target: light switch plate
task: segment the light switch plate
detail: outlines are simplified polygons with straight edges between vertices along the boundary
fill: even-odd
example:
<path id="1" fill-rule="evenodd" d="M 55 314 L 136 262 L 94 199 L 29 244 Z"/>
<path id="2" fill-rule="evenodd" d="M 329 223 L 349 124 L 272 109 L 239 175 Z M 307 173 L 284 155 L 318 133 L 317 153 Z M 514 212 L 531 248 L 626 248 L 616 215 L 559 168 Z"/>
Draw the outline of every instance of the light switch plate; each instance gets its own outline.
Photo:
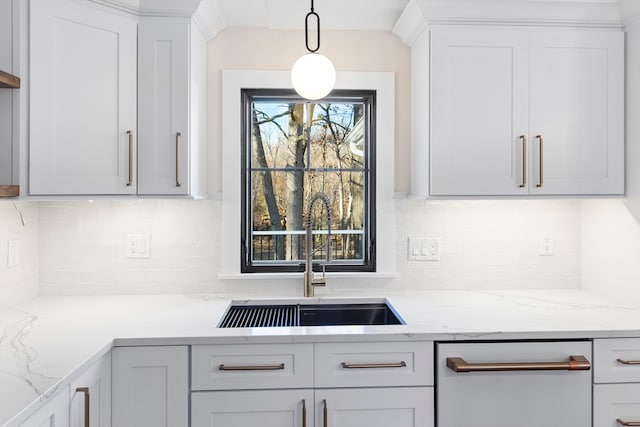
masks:
<path id="1" fill-rule="evenodd" d="M 440 261 L 441 238 L 437 237 L 433 237 L 421 238 L 413 237 L 408 239 L 408 260 L 425 261 Z"/>

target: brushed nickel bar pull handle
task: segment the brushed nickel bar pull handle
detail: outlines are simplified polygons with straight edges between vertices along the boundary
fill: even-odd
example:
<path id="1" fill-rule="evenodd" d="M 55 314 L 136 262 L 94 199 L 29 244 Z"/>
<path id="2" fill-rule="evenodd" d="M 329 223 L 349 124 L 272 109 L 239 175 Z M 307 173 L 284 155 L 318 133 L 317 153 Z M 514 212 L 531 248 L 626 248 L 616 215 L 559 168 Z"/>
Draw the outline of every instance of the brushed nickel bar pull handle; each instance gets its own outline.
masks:
<path id="1" fill-rule="evenodd" d="M 176 174 L 176 187 L 181 187 L 181 184 L 179 180 L 179 139 L 181 135 L 181 133 L 180 132 L 176 132 L 175 153 L 175 158 L 176 162 L 175 166 Z"/>
<path id="2" fill-rule="evenodd" d="M 323 399 L 323 427 L 327 427 L 328 425 L 328 412 L 326 399 Z"/>
<path id="3" fill-rule="evenodd" d="M 306 402 L 304 398 L 302 401 L 302 427 L 306 427 Z"/>
<path id="4" fill-rule="evenodd" d="M 87 387 L 80 387 L 75 389 L 76 393 L 83 393 L 84 395 L 84 427 L 90 427 L 90 399 L 89 388 Z"/>
<path id="5" fill-rule="evenodd" d="M 543 152 L 544 140 L 542 135 L 536 135 L 537 140 L 538 138 L 539 146 L 539 159 L 538 184 L 536 184 L 536 187 L 543 187 L 543 173 L 544 169 L 543 164 L 543 157 L 544 159 Z"/>
<path id="6" fill-rule="evenodd" d="M 407 366 L 405 362 L 403 361 L 396 363 L 378 363 L 370 364 L 366 363 L 358 364 L 349 364 L 343 361 L 341 365 L 343 369 L 353 369 L 384 368 L 401 368 Z"/>
<path id="7" fill-rule="evenodd" d="M 224 364 L 220 364 L 218 368 L 221 371 L 253 371 L 276 370 L 281 370 L 285 369 L 285 365 L 286 364 L 282 363 L 278 365 L 251 365 L 243 366 L 245 365 L 235 366 L 225 366 Z"/>
<path id="8" fill-rule="evenodd" d="M 526 187 L 527 165 L 527 142 L 526 135 L 521 135 L 520 137 L 522 145 L 522 176 L 521 183 L 519 187 L 522 188 Z"/>
<path id="9" fill-rule="evenodd" d="M 126 185 L 128 186 L 132 186 L 133 182 L 133 134 L 131 130 L 127 130 L 128 140 L 129 157 L 128 174 L 128 181 Z"/>
<path id="10" fill-rule="evenodd" d="M 616 419 L 616 422 L 621 425 L 626 426 L 640 426 L 640 422 L 626 422 L 620 419 Z"/>
<path id="11" fill-rule="evenodd" d="M 459 357 L 451 357 L 447 358 L 447 367 L 456 372 L 474 372 L 497 371 L 533 371 L 540 370 L 544 371 L 549 370 L 590 370 L 591 366 L 589 361 L 583 356 L 570 356 L 568 361 L 562 362 L 538 362 L 494 363 L 468 363 L 463 359 Z"/>
<path id="12" fill-rule="evenodd" d="M 626 360 L 618 358 L 617 361 L 618 363 L 628 365 L 640 365 L 640 360 Z"/>

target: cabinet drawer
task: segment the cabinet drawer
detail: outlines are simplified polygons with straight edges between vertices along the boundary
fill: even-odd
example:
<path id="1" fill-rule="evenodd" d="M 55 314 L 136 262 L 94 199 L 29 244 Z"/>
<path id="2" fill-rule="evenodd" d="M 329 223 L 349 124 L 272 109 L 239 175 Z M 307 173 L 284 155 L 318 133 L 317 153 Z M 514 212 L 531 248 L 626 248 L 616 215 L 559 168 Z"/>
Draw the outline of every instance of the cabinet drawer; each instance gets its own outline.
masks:
<path id="1" fill-rule="evenodd" d="M 625 423 L 633 423 L 630 425 L 638 425 L 640 421 L 640 384 L 602 384 L 594 386 L 594 414 L 593 425 L 597 427 L 620 427 L 621 423 L 616 422 L 618 419 Z"/>
<path id="2" fill-rule="evenodd" d="M 617 383 L 640 382 L 640 339 L 632 338 L 625 339 L 599 339 L 594 341 L 594 383 Z"/>
<path id="3" fill-rule="evenodd" d="M 313 344 L 262 344 L 258 345 L 220 345 L 192 346 L 192 390 L 262 389 L 267 388 L 296 388 L 313 387 Z"/>
<path id="4" fill-rule="evenodd" d="M 349 387 L 372 386 L 406 386 L 433 385 L 433 342 L 384 342 L 382 343 L 334 343 L 316 344 L 315 351 L 315 369 L 316 387 Z"/>

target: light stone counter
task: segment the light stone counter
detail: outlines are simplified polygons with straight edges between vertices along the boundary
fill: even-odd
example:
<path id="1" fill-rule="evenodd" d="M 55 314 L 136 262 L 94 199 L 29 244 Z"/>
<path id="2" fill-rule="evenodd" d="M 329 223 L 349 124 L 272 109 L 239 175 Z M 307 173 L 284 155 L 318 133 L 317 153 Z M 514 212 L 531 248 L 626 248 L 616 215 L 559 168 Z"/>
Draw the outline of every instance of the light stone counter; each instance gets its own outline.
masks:
<path id="1" fill-rule="evenodd" d="M 163 345 L 262 342 L 297 342 L 395 340 L 481 340 L 640 337 L 640 311 L 605 301 L 602 297 L 577 291 L 495 291 L 473 292 L 459 291 L 388 293 L 378 297 L 386 297 L 408 325 L 398 326 L 351 326 L 245 329 L 217 329 L 216 325 L 231 299 L 261 298 L 244 296 L 216 295 L 110 296 L 94 297 L 41 297 L 0 313 L 0 426 L 15 426 L 36 410 L 59 388 L 67 385 L 86 367 L 111 349 L 112 345 Z M 348 299 L 362 295 L 342 295 L 318 299 Z"/>

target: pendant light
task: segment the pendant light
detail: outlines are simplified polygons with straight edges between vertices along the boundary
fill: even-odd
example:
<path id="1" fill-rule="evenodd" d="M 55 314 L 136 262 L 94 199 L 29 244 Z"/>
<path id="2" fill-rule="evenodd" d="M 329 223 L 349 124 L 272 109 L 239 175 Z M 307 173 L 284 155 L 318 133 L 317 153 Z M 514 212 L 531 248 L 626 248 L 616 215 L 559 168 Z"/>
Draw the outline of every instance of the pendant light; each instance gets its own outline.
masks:
<path id="1" fill-rule="evenodd" d="M 316 53 L 319 49 L 320 45 L 320 19 L 318 14 L 314 10 L 314 0 L 311 0 L 311 9 L 305 18 L 305 43 L 308 53 L 304 54 L 294 63 L 291 73 L 291 81 L 294 88 L 298 94 L 307 99 L 312 100 L 316 100 L 324 97 L 329 94 L 335 85 L 336 75 L 335 68 L 330 60 L 323 55 Z M 313 50 L 309 44 L 309 22 L 310 18 L 315 18 L 317 30 L 315 47 Z"/>

